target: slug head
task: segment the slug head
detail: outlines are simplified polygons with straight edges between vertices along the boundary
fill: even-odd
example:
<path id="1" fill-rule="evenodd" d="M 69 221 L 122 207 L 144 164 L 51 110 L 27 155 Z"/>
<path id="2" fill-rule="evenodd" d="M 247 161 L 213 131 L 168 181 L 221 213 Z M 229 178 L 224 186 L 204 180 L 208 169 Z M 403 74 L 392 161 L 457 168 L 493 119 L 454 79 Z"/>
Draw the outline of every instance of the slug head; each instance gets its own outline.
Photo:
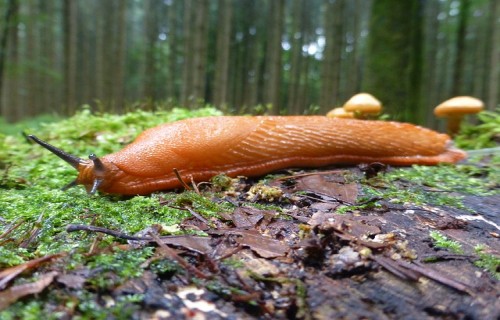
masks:
<path id="1" fill-rule="evenodd" d="M 28 135 L 28 138 L 45 148 L 75 168 L 79 173 L 77 178 L 62 189 L 65 190 L 76 185 L 80 184 L 84 185 L 89 194 L 93 194 L 98 190 L 104 191 L 111 185 L 113 180 L 119 170 L 113 163 L 99 158 L 94 154 L 89 155 L 89 160 L 82 159 L 66 152 L 40 139 L 33 135 Z"/>

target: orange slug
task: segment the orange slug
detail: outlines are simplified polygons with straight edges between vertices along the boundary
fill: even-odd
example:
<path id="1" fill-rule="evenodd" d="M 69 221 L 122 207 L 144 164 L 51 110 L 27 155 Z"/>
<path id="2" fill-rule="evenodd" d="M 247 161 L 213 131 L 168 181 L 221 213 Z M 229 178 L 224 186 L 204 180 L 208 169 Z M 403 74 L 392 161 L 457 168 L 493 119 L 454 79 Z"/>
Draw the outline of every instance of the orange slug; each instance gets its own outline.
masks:
<path id="1" fill-rule="evenodd" d="M 184 181 L 206 181 L 217 174 L 224 173 L 230 176 L 259 176 L 279 169 L 295 167 L 316 167 L 340 163 L 350 164 L 376 162 L 400 166 L 415 164 L 432 165 L 443 162 L 454 163 L 466 157 L 465 152 L 452 148 L 450 136 L 407 123 L 329 118 L 322 116 L 220 116 L 189 119 L 165 124 L 146 130 L 120 151 L 99 158 L 92 154 L 88 161 L 69 154 L 31 135 L 30 138 L 69 163 L 78 170 L 78 178 L 68 186 L 83 184 L 89 193 L 94 193 L 98 190 L 105 193 L 129 195 L 145 195 L 156 191 L 180 187 L 181 183 L 174 172 L 176 169 Z"/>

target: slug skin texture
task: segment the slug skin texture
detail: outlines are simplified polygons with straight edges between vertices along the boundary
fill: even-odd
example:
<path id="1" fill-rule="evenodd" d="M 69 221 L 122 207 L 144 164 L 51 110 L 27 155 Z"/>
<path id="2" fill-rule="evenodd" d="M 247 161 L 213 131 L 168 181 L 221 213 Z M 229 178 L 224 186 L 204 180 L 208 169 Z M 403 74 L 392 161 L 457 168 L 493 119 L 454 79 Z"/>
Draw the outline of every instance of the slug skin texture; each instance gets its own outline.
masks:
<path id="1" fill-rule="evenodd" d="M 433 165 L 443 162 L 454 163 L 466 157 L 465 152 L 452 148 L 450 136 L 411 124 L 394 122 L 328 118 L 323 116 L 222 116 L 190 119 L 161 125 L 145 131 L 133 142 L 120 151 L 100 158 L 105 168 L 97 177 L 91 160 L 82 160 L 78 167 L 79 175 L 76 182 L 85 185 L 88 191 L 96 178 L 102 179 L 99 190 L 107 193 L 129 195 L 143 195 L 156 191 L 180 187 L 181 183 L 173 172 L 175 168 L 185 182 L 206 181 L 215 175 L 222 173 L 232 176 L 259 176 L 279 169 L 295 167 L 316 167 L 340 163 L 351 164 L 377 162 L 398 166 L 405 166 L 414 164 Z"/>

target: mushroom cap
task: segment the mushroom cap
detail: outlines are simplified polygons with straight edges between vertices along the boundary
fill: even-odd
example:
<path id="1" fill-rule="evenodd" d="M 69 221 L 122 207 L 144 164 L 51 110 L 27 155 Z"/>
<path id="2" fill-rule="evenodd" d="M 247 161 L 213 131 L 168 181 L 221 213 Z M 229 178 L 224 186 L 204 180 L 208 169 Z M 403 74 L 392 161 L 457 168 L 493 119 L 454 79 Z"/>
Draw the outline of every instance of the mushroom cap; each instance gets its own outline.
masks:
<path id="1" fill-rule="evenodd" d="M 359 93 L 350 98 L 344 105 L 343 107 L 345 111 L 365 113 L 378 113 L 382 110 L 382 105 L 380 101 L 370 94 L 366 93 Z"/>
<path id="2" fill-rule="evenodd" d="M 349 112 L 345 110 L 342 108 L 335 108 L 328 112 L 326 116 L 332 118 L 354 118 L 354 114 L 353 112 Z"/>
<path id="3" fill-rule="evenodd" d="M 434 114 L 438 117 L 447 117 L 455 115 L 472 114 L 480 112 L 484 107 L 484 103 L 480 100 L 476 98 L 468 96 L 458 96 L 443 102 L 437 106 L 434 110 Z"/>

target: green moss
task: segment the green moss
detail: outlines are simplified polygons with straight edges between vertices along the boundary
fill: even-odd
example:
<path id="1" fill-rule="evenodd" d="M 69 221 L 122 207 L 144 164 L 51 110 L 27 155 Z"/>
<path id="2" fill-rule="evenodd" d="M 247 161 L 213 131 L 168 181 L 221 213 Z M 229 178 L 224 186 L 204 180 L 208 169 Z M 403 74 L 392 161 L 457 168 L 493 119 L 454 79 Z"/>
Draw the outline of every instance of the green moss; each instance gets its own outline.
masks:
<path id="1" fill-rule="evenodd" d="M 227 258 L 223 260 L 223 263 L 228 266 L 230 266 L 233 268 L 241 268 L 245 266 L 244 262 L 240 259 L 232 258 Z"/>
<path id="2" fill-rule="evenodd" d="M 387 173 L 368 180 L 361 186 L 366 199 L 373 197 L 378 197 L 389 200 L 394 203 L 412 203 L 418 205 L 425 204 L 440 205 L 454 207 L 461 209 L 466 209 L 462 203 L 463 195 L 468 194 L 479 196 L 488 196 L 499 192 L 495 182 L 500 173 L 500 167 L 494 164 L 487 167 L 482 167 L 466 164 L 459 164 L 455 165 L 443 164 L 436 166 L 421 166 L 415 165 L 410 168 L 397 168 Z"/>
<path id="3" fill-rule="evenodd" d="M 21 264 L 25 262 L 31 255 L 27 249 L 18 247 L 8 248 L 0 245 L 0 268 L 4 268 L 13 266 Z"/>
<path id="4" fill-rule="evenodd" d="M 183 273 L 185 270 L 175 261 L 173 261 L 169 259 L 159 259 L 161 260 L 156 260 L 151 263 L 149 267 L 151 271 L 157 275 L 162 276 L 172 275 L 178 273 Z"/>
<path id="5" fill-rule="evenodd" d="M 87 281 L 97 289 L 111 289 L 129 279 L 141 276 L 143 272 L 142 268 L 140 267 L 143 262 L 152 255 L 153 250 L 152 246 L 130 251 L 118 250 L 110 254 L 109 253 L 92 256 L 90 260 L 85 264 L 92 270 L 100 270 L 91 277 Z"/>
<path id="6" fill-rule="evenodd" d="M 463 254 L 463 250 L 461 244 L 458 242 L 448 239 L 446 236 L 441 233 L 437 231 L 431 231 L 429 235 L 430 235 L 431 239 L 433 240 L 434 246 L 445 249 L 457 254 Z"/>
<path id="7" fill-rule="evenodd" d="M 478 259 L 473 263 L 479 267 L 488 270 L 493 276 L 495 278 L 500 281 L 500 257 L 490 254 L 484 252 L 486 248 L 484 245 L 479 245 L 474 248 L 477 255 L 478 255 Z"/>
<path id="8" fill-rule="evenodd" d="M 460 133 L 455 138 L 455 142 L 458 147 L 466 149 L 476 149 L 489 148 L 498 146 L 498 141 L 494 140 L 496 136 L 500 135 L 500 108 L 496 112 L 484 111 L 478 114 L 480 124 L 476 125 L 470 125 L 466 124 L 462 127 Z"/>

